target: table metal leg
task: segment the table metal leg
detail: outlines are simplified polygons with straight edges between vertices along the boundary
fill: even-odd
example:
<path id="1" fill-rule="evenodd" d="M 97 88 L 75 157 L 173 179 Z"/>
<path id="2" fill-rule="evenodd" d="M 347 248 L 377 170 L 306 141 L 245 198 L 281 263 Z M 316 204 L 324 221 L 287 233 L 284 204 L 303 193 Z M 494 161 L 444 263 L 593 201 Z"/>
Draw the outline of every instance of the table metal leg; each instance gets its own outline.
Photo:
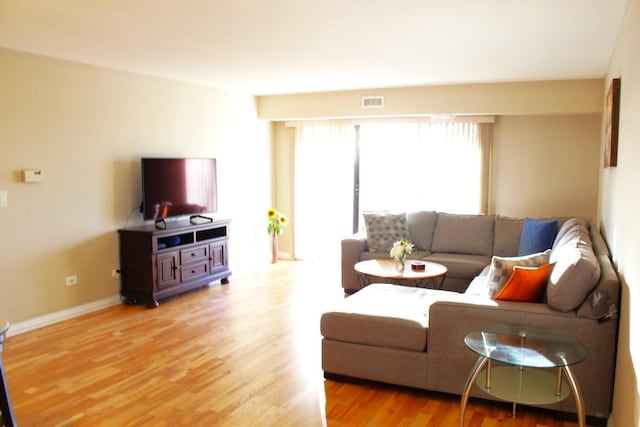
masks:
<path id="1" fill-rule="evenodd" d="M 4 426 L 9 427 L 14 427 L 16 423 L 13 413 L 10 397 L 5 374 L 5 371 L 1 356 L 0 357 L 0 410 L 2 413 L 0 416 L 0 420 Z"/>
<path id="2" fill-rule="evenodd" d="M 480 356 L 466 381 L 463 393 L 461 397 L 460 410 L 460 421 L 459 426 L 462 427 L 464 426 L 464 415 L 469 396 L 472 388 L 477 377 L 479 373 L 488 362 L 490 359 Z"/>
<path id="3" fill-rule="evenodd" d="M 576 407 L 578 419 L 578 423 L 579 427 L 585 427 L 585 414 L 584 403 L 581 391 L 575 378 L 569 366 L 563 366 L 562 368 L 567 378 L 568 382 L 573 394 L 576 403 Z"/>

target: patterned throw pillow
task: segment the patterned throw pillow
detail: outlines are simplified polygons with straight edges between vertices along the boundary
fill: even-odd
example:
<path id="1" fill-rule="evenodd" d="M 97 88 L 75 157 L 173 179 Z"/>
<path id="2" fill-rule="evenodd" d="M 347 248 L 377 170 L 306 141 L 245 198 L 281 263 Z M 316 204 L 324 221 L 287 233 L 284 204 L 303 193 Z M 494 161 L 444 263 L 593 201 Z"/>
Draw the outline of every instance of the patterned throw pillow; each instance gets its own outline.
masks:
<path id="1" fill-rule="evenodd" d="M 515 266 L 535 267 L 549 263 L 549 258 L 551 250 L 546 251 L 525 256 L 519 257 L 505 257 L 493 256 L 490 269 L 487 278 L 486 288 L 489 297 L 493 297 L 504 285 L 513 272 Z"/>
<path id="2" fill-rule="evenodd" d="M 406 213 L 395 214 L 393 213 L 364 213 L 365 226 L 367 235 L 367 243 L 371 252 L 389 252 L 394 242 L 403 239 L 409 239 L 408 223 Z"/>

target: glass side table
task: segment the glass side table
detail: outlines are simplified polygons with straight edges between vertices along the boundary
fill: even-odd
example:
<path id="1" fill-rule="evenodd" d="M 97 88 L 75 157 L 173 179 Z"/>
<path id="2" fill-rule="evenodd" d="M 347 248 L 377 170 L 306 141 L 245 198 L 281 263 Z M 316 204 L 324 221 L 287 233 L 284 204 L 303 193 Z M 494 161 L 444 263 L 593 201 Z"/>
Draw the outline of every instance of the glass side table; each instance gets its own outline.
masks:
<path id="1" fill-rule="evenodd" d="M 1 317 L 0 318 L 0 413 L 0 424 L 1 424 L 7 427 L 12 427 L 16 425 L 15 419 L 14 417 L 9 394 L 2 357 L 2 352 L 4 348 L 4 343 L 6 338 L 6 334 L 9 328 L 9 322 Z"/>
<path id="2" fill-rule="evenodd" d="M 579 427 L 585 427 L 585 412 L 582 394 L 570 366 L 584 361 L 588 355 L 586 348 L 581 344 L 569 338 L 551 332 L 516 326 L 503 326 L 472 332 L 465 337 L 464 341 L 468 348 L 475 352 L 479 357 L 466 382 L 460 404 L 460 427 L 464 427 L 464 415 L 469 396 L 475 382 L 484 391 L 500 399 L 513 402 L 513 416 L 515 416 L 516 404 L 547 404 L 561 401 L 568 397 L 570 388 L 575 400 Z M 556 368 L 556 373 L 552 374 L 541 368 Z M 492 362 L 499 362 L 502 366 L 492 367 Z"/>

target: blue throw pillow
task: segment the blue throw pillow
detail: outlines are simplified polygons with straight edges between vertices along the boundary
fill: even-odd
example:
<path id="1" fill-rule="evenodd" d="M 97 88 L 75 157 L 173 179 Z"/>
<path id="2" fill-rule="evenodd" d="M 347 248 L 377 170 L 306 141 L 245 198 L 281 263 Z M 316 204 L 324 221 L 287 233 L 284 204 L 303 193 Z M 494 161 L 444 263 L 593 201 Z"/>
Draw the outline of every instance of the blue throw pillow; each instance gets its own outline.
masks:
<path id="1" fill-rule="evenodd" d="M 530 218 L 525 218 L 521 234 L 518 256 L 528 255 L 544 251 L 551 248 L 557 234 L 558 228 L 558 220 L 538 220 Z"/>

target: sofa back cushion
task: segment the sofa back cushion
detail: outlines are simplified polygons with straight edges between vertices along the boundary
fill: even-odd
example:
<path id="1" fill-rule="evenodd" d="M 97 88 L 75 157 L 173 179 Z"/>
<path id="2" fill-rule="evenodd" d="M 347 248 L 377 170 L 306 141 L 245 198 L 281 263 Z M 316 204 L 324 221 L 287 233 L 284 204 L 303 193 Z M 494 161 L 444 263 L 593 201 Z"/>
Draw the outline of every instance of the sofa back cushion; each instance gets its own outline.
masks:
<path id="1" fill-rule="evenodd" d="M 466 215 L 460 214 L 438 213 L 431 249 L 432 252 L 459 253 L 474 255 L 482 255 L 491 256 L 493 249 L 494 221 L 495 217 L 492 215 Z"/>
<path id="2" fill-rule="evenodd" d="M 409 239 L 409 232 L 406 213 L 375 212 L 363 212 L 367 237 L 367 243 L 370 251 L 375 252 L 384 252 L 388 253 L 392 247 L 394 242 L 403 239 Z"/>
<path id="3" fill-rule="evenodd" d="M 493 255 L 504 257 L 513 257 L 517 256 L 520 242 L 520 238 L 524 220 L 523 218 L 515 218 L 496 216 L 494 230 L 494 242 Z"/>
<path id="4" fill-rule="evenodd" d="M 580 306 L 577 311 L 578 315 L 584 317 L 604 321 L 616 318 L 618 315 L 618 309 L 620 294 L 619 280 L 608 256 L 606 255 L 597 255 L 598 260 L 601 268 L 601 276 L 598 284 L 584 302 Z"/>
<path id="5" fill-rule="evenodd" d="M 556 264 L 550 276 L 547 287 L 547 304 L 558 311 L 572 311 L 580 306 L 598 283 L 601 271 L 600 265 L 594 252 L 587 228 L 577 218 L 565 222 L 559 230 L 550 255 L 550 261 Z"/>
<path id="6" fill-rule="evenodd" d="M 407 217 L 410 240 L 415 246 L 416 250 L 430 251 L 432 243 L 433 235 L 437 218 L 437 213 L 434 211 L 419 211 L 407 213 Z"/>
<path id="7" fill-rule="evenodd" d="M 597 256 L 602 255 L 609 257 L 611 257 L 611 254 L 607 245 L 602 235 L 598 229 L 593 226 L 589 227 L 590 237 L 591 238 L 594 252 Z"/>

